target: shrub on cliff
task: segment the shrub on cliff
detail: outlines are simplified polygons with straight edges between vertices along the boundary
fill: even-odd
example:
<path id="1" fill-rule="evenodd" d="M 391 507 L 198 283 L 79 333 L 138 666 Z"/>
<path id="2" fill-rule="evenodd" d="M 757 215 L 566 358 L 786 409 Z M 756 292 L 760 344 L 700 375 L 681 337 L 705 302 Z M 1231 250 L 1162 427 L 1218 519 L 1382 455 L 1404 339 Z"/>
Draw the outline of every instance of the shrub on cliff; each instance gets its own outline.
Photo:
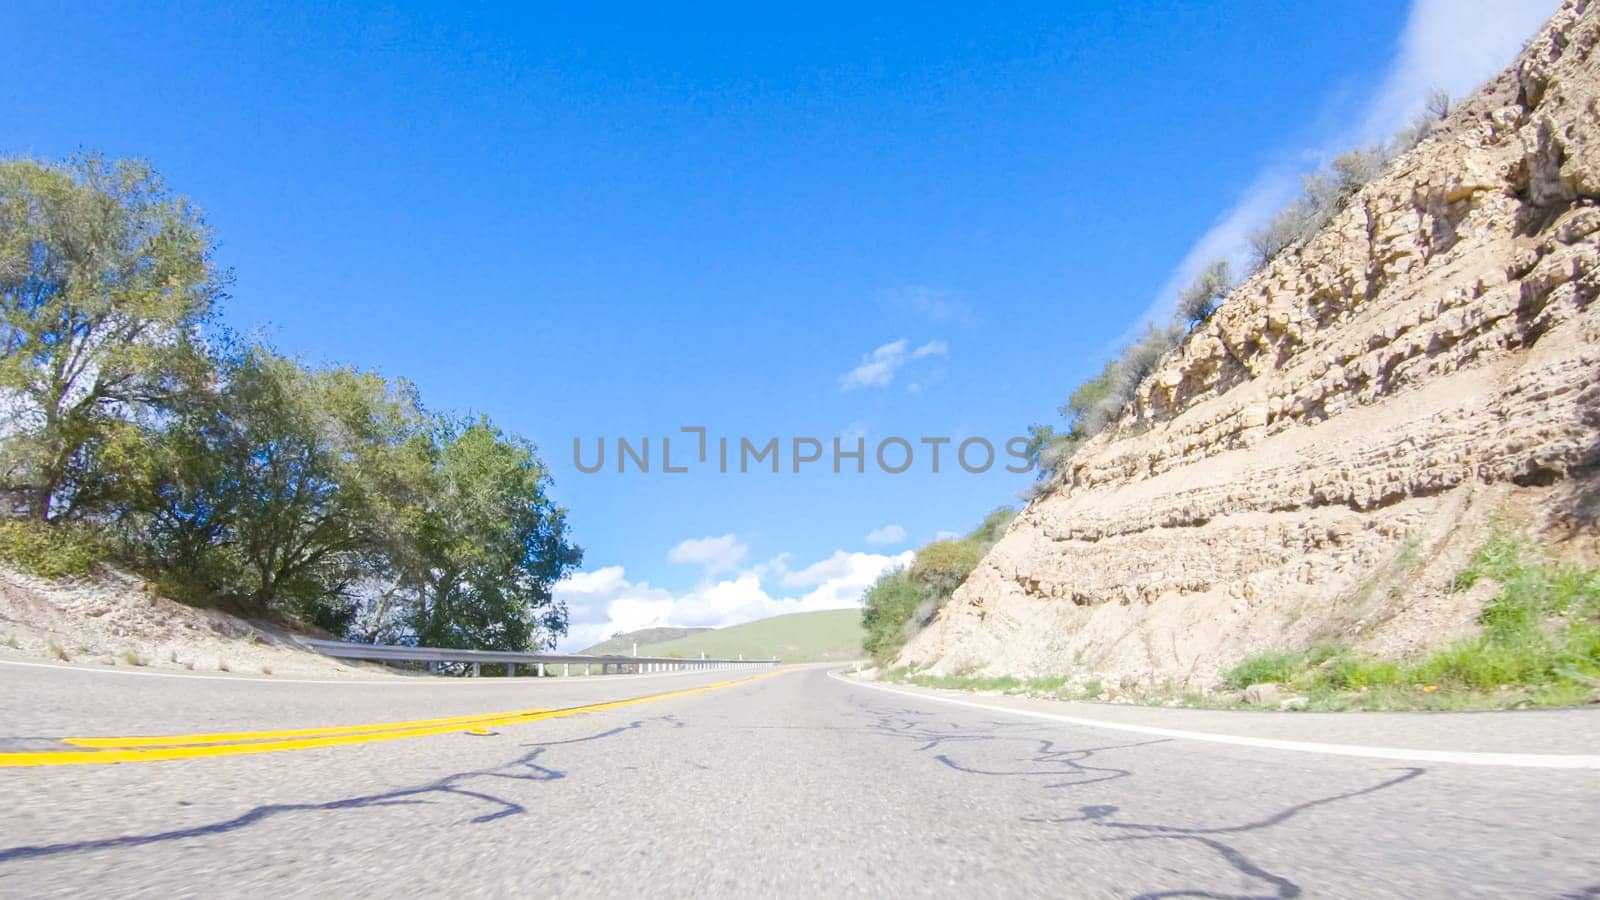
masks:
<path id="1" fill-rule="evenodd" d="M 864 649 L 881 664 L 891 660 L 910 637 L 927 624 L 976 567 L 983 555 L 998 539 L 1016 513 L 1008 506 L 991 511 L 973 531 L 963 538 L 936 540 L 917 550 L 910 567 L 886 572 L 868 589 L 863 598 Z"/>
<path id="2" fill-rule="evenodd" d="M 1199 272 L 1189 287 L 1180 293 L 1178 300 L 1177 319 L 1191 329 L 1207 321 L 1234 286 L 1230 263 L 1224 258 L 1210 263 Z"/>
<path id="3" fill-rule="evenodd" d="M 1078 385 L 1060 411 L 1068 426 L 1062 433 L 1047 425 L 1031 425 L 1027 451 L 1042 483 L 1056 476 L 1082 445 L 1114 422 L 1137 394 L 1139 383 L 1153 371 L 1166 353 L 1181 343 L 1184 335 L 1209 319 L 1236 285 L 1228 260 L 1215 260 L 1202 268 L 1188 287 L 1179 293 L 1172 321 L 1165 328 L 1150 324 L 1145 334 L 1127 346 L 1094 377 Z M 1388 162 L 1425 138 L 1450 110 L 1449 95 L 1435 91 L 1422 114 L 1386 144 L 1348 151 L 1303 179 L 1303 191 L 1267 223 L 1248 237 L 1253 273 L 1287 249 L 1311 237 L 1344 208 L 1361 188 L 1376 178 Z"/>
<path id="4" fill-rule="evenodd" d="M 908 571 L 909 578 L 928 595 L 940 601 L 947 599 L 977 565 L 982 553 L 976 543 L 968 540 L 939 540 L 926 545 L 917 552 Z"/>
<path id="5" fill-rule="evenodd" d="M 1255 269 L 1263 266 L 1284 250 L 1309 238 L 1327 224 L 1363 186 L 1377 178 L 1387 162 L 1420 144 L 1450 112 L 1451 100 L 1447 93 L 1435 91 L 1430 96 L 1423 112 L 1387 143 L 1349 151 L 1335 158 L 1326 166 L 1304 177 L 1302 193 L 1277 214 L 1269 223 L 1250 235 L 1249 240 Z"/>
<path id="6" fill-rule="evenodd" d="M 896 569 L 881 575 L 867 591 L 863 599 L 863 649 L 877 661 L 882 662 L 892 659 L 908 638 L 905 626 L 912 621 L 916 611 L 928 599 L 925 591 L 911 580 L 905 569 Z"/>
<path id="7" fill-rule="evenodd" d="M 1113 423 L 1137 394 L 1138 385 L 1154 370 L 1166 353 L 1181 341 L 1185 329 L 1175 322 L 1163 327 L 1150 323 L 1140 337 L 1124 346 L 1118 356 L 1106 364 L 1099 375 L 1079 385 L 1059 411 L 1068 424 L 1067 432 L 1058 433 L 1046 426 L 1032 425 L 1030 449 L 1041 478 L 1047 478 L 1059 470 L 1083 444 Z"/>

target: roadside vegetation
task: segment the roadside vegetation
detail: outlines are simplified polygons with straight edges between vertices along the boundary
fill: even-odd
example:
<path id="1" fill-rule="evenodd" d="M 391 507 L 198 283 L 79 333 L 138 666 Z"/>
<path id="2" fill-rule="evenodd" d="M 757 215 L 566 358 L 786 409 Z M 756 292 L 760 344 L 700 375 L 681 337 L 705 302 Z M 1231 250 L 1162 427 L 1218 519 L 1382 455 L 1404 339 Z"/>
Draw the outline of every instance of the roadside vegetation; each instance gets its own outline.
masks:
<path id="1" fill-rule="evenodd" d="M 1418 145 L 1450 113 L 1450 96 L 1435 91 L 1422 114 L 1388 142 L 1345 152 L 1303 179 L 1302 192 L 1267 223 L 1249 236 L 1249 270 L 1236 279 L 1229 259 L 1216 259 L 1203 264 L 1191 283 L 1175 297 L 1174 311 L 1167 323 L 1149 323 L 1141 335 L 1123 347 L 1095 376 L 1075 387 L 1059 412 L 1066 425 L 1060 430 L 1050 424 L 1030 425 L 1028 453 L 1037 468 L 1040 487 L 1050 484 L 1083 445 L 1110 426 L 1137 397 L 1139 384 L 1195 329 L 1206 322 L 1244 279 L 1318 232 L 1396 157 Z"/>
<path id="2" fill-rule="evenodd" d="M 1462 591 L 1485 579 L 1498 588 L 1480 615 L 1481 633 L 1412 660 L 1389 660 L 1356 653 L 1338 644 L 1324 644 L 1306 650 L 1263 653 L 1244 660 L 1224 677 L 1227 688 L 1241 690 L 1255 684 L 1274 683 L 1306 697 L 1312 709 L 1349 709 L 1469 708 L 1526 705 L 1568 705 L 1590 702 L 1600 696 L 1600 570 L 1550 561 L 1532 542 L 1509 528 L 1500 526 L 1456 578 L 1455 588 Z"/>
<path id="3" fill-rule="evenodd" d="M 514 650 L 548 647 L 566 630 L 567 612 L 551 595 L 551 586 L 582 559 L 568 537 L 565 511 L 549 499 L 549 474 L 530 443 L 487 420 L 429 411 L 409 381 L 351 367 L 309 365 L 223 327 L 218 318 L 231 278 L 213 259 L 213 236 L 197 209 L 142 162 L 85 155 L 61 164 L 0 158 L 0 557 L 46 578 L 88 574 L 99 561 L 114 561 L 146 574 L 173 599 L 288 620 L 361 639 Z"/>
<path id="4" fill-rule="evenodd" d="M 990 513 L 977 528 L 964 537 L 936 540 L 919 549 L 908 567 L 884 573 L 868 590 L 863 599 L 862 623 L 865 633 L 863 648 L 880 666 L 893 659 L 908 640 L 931 620 L 975 568 L 985 552 L 997 541 L 1016 513 L 1009 507 L 1001 507 Z"/>
<path id="5" fill-rule="evenodd" d="M 1357 652 L 1340 643 L 1324 642 L 1303 650 L 1275 650 L 1248 657 L 1226 673 L 1214 692 L 1183 691 L 1175 683 L 1162 686 L 1109 686 L 1097 678 L 1061 675 L 1026 678 L 972 674 L 932 675 L 901 667 L 885 671 L 885 680 L 924 687 L 1033 696 L 1057 700 L 1107 701 L 1214 708 L 1241 708 L 1264 705 L 1275 708 L 1319 710 L 1452 710 L 1579 705 L 1600 702 L 1600 569 L 1553 561 L 1523 534 L 1501 525 L 1455 578 L 1454 589 L 1464 591 L 1485 580 L 1497 588 L 1480 615 L 1481 632 L 1414 659 L 1387 659 Z M 1251 688 L 1270 687 L 1269 693 L 1252 697 Z"/>

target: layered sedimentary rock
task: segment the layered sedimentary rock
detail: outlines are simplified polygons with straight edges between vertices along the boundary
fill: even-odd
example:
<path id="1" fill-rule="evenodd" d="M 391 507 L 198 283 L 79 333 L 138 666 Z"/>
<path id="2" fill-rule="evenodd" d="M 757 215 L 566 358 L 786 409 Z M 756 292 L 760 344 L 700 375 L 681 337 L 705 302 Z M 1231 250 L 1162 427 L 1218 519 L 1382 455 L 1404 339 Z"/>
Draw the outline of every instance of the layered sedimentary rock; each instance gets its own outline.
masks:
<path id="1" fill-rule="evenodd" d="M 1391 163 L 1319 233 L 1257 271 L 1145 381 L 1117 422 L 1083 448 L 1020 516 L 932 624 L 908 644 L 901 661 L 945 672 L 1092 673 L 1126 681 L 1204 685 L 1241 656 L 1328 638 L 1394 655 L 1419 650 L 1470 631 L 1483 594 L 1450 591 L 1449 578 L 1479 542 L 1491 516 L 1538 528 L 1572 552 L 1592 551 L 1600 482 L 1600 115 L 1600 4 L 1567 3 L 1508 69 L 1457 106 L 1428 139 Z"/>

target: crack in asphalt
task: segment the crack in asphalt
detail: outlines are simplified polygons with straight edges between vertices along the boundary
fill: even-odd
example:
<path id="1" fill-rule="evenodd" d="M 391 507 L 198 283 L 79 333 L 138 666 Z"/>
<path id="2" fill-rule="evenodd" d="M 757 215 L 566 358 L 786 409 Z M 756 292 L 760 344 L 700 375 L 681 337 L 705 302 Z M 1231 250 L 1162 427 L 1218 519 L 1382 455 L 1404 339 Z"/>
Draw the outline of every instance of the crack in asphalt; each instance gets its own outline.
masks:
<path id="1" fill-rule="evenodd" d="M 1103 801 L 1077 805 L 1066 815 L 1019 815 L 1018 821 L 1059 830 L 1061 837 L 1088 841 L 1109 851 L 1154 843 L 1195 849 L 1182 886 L 1133 892 L 1139 898 L 1201 897 L 1234 900 L 1301 897 L 1306 891 L 1289 862 L 1271 858 L 1272 839 L 1236 844 L 1234 838 L 1278 829 L 1311 810 L 1399 789 L 1429 773 L 1419 766 L 1393 770 L 1376 781 L 1266 811 L 1245 821 L 1210 825 L 1177 824 L 1156 813 L 1138 813 L 1132 800 L 1116 806 L 1097 791 L 1138 791 L 1135 780 L 1157 762 L 1136 751 L 1154 745 L 1180 742 L 1170 737 L 1116 743 L 1074 742 L 1083 731 L 1040 723 L 952 717 L 945 713 L 875 701 L 852 691 L 841 694 L 846 706 L 837 712 L 839 725 L 807 726 L 805 730 L 839 733 L 841 748 L 847 735 L 876 735 L 891 740 L 896 753 L 903 750 L 959 777 L 1010 779 L 1049 803 L 1068 797 Z M 649 729 L 657 739 L 676 730 L 773 732 L 798 726 L 746 722 L 746 712 L 719 718 L 713 708 L 711 716 L 685 718 L 679 714 L 644 717 L 572 738 L 518 743 L 519 754 L 498 765 L 456 772 L 413 786 L 314 803 L 260 805 L 234 817 L 206 824 L 89 840 L 0 848 L 0 864 L 99 850 L 133 848 L 245 830 L 278 816 L 449 803 L 464 804 L 471 815 L 457 824 L 480 825 L 530 813 L 529 797 L 494 788 L 544 784 L 568 778 L 570 772 L 551 761 L 563 747 L 593 743 Z M 691 758 L 693 742 L 673 747 L 688 767 L 711 772 L 712 767 Z M 1600 899 L 1600 884 L 1582 886 L 1562 897 Z M 1238 881 L 1225 888 L 1215 883 L 1231 873 Z M 925 771 L 910 777 L 932 778 Z"/>
<path id="2" fill-rule="evenodd" d="M 240 831 L 280 815 L 428 804 L 439 798 L 461 797 L 490 804 L 496 808 L 466 820 L 471 824 L 482 824 L 529 812 L 524 805 L 487 791 L 461 786 L 479 779 L 502 779 L 523 782 L 549 782 L 567 778 L 567 773 L 538 762 L 551 748 L 597 741 L 640 729 L 649 719 L 640 719 L 579 738 L 525 743 L 518 746 L 530 749 L 509 761 L 495 766 L 453 773 L 422 785 L 318 803 L 262 805 L 224 821 L 157 832 L 71 842 L 0 848 L 0 864 L 57 855 L 98 850 L 129 848 Z M 681 728 L 681 722 L 667 722 Z"/>
<path id="3" fill-rule="evenodd" d="M 898 739 L 918 740 L 914 753 L 953 746 L 953 751 L 934 754 L 932 759 L 948 769 L 966 775 L 1007 778 L 1043 778 L 1056 779 L 1038 786 L 1042 790 L 1072 788 L 1136 777 L 1134 769 L 1086 763 L 1098 754 L 1170 742 L 1164 739 L 1086 747 L 1067 747 L 1061 741 L 1017 732 L 1042 728 L 1032 723 L 982 722 L 969 726 L 937 719 L 925 711 L 907 707 L 884 706 L 852 696 L 849 701 L 872 720 L 869 730 Z M 1142 834 L 1094 838 L 1103 844 L 1172 839 L 1204 846 L 1239 874 L 1263 884 L 1268 894 L 1225 893 L 1197 888 L 1136 893 L 1137 898 L 1197 897 L 1236 900 L 1301 897 L 1305 890 L 1288 876 L 1273 871 L 1216 836 L 1270 829 L 1309 809 L 1387 790 L 1422 776 L 1427 770 L 1410 766 L 1399 775 L 1368 786 L 1299 803 L 1252 822 L 1212 828 L 1195 828 L 1164 824 L 1112 820 L 1121 808 L 1109 804 L 1083 805 L 1075 816 L 1045 818 L 1024 816 L 1021 821 L 1053 825 L 1079 825 L 1149 832 Z M 1006 743 L 1028 743 L 1034 747 L 1015 759 L 1026 768 L 1008 769 L 987 768 L 959 761 L 951 753 L 959 753 L 961 745 Z"/>

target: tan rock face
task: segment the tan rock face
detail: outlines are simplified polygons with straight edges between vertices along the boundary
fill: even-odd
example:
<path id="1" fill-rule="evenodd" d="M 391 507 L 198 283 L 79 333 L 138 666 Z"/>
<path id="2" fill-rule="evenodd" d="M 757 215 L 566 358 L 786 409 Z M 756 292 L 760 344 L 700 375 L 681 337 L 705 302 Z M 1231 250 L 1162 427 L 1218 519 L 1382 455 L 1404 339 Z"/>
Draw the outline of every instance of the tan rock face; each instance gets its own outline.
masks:
<path id="1" fill-rule="evenodd" d="M 1449 591 L 1447 582 L 1481 539 L 1491 515 L 1510 516 L 1592 548 L 1600 495 L 1600 224 L 1600 5 L 1568 2 L 1510 68 L 1457 107 L 1443 126 L 1360 192 L 1323 232 L 1254 273 L 1146 382 L 1118 422 L 1077 454 L 1052 490 L 1030 504 L 933 623 L 907 646 L 900 661 L 941 671 L 1034 674 L 1086 672 L 1130 682 L 1205 685 L 1244 655 L 1325 638 L 1390 653 L 1412 652 L 1470 631 L 1483 596 Z"/>

